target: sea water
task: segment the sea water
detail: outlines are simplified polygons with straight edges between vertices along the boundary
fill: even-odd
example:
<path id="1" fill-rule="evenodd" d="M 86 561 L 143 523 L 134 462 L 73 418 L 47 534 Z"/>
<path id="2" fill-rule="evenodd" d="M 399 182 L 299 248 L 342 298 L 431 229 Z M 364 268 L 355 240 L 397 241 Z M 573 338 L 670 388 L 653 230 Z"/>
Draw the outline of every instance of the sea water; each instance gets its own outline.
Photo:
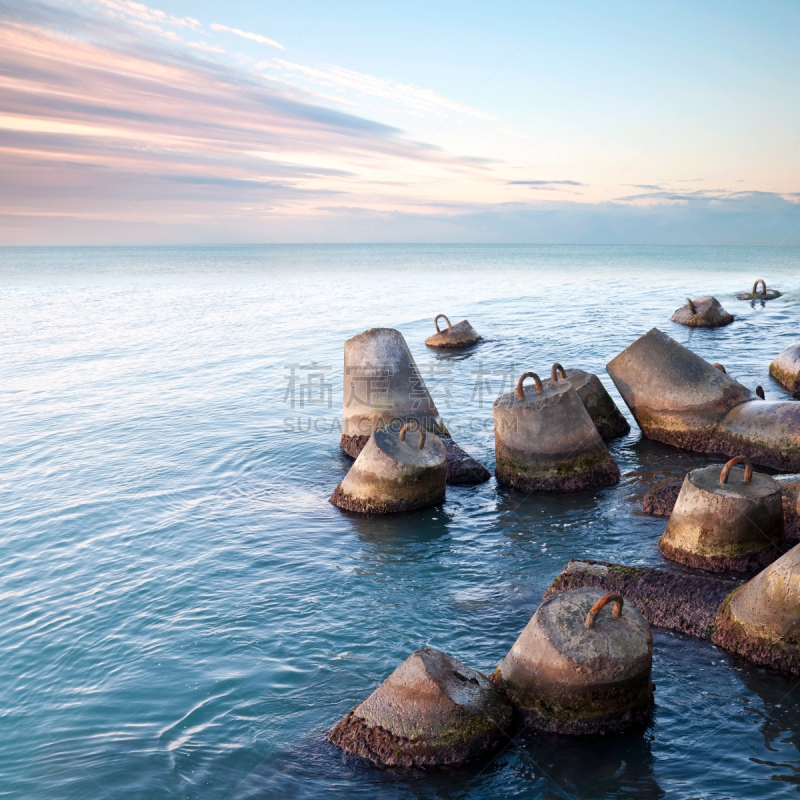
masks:
<path id="1" fill-rule="evenodd" d="M 306 246 L 219 248 L 0 249 L 0 570 L 0 796 L 22 798 L 495 798 L 786 798 L 800 791 L 800 711 L 798 682 L 765 672 L 704 642 L 657 630 L 654 639 L 655 716 L 646 731 L 617 738 L 577 739 L 525 734 L 467 768 L 413 773 L 376 769 L 344 756 L 325 741 L 325 732 L 418 647 L 436 646 L 487 673 L 495 667 L 535 611 L 548 584 L 573 556 L 656 566 L 664 520 L 640 515 L 641 498 L 648 488 L 715 460 L 641 439 L 637 426 L 610 447 L 623 472 L 619 487 L 569 496 L 529 496 L 495 485 L 449 488 L 443 506 L 411 514 L 364 518 L 345 515 L 326 501 L 351 463 L 340 451 L 343 341 L 371 326 L 401 330 L 456 441 L 493 469 L 492 400 L 525 370 L 548 374 L 552 362 L 596 372 L 627 415 L 603 365 L 654 325 L 751 387 L 762 384 L 769 400 L 787 396 L 766 371 L 779 350 L 800 338 L 800 249 L 774 248 L 446 246 Z M 720 330 L 691 330 L 669 322 L 684 298 L 714 294 L 737 320 Z M 441 354 L 424 347 L 439 312 L 471 322 L 485 340 L 469 352 Z M 734 295 L 762 277 L 784 296 L 764 305 L 737 301 Z"/>

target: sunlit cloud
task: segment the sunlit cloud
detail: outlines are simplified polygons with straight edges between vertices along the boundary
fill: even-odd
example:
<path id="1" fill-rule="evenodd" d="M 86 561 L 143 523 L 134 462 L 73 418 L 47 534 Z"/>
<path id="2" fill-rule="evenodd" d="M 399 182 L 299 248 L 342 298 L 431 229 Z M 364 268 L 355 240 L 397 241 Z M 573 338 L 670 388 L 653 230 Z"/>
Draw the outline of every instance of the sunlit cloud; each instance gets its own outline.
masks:
<path id="1" fill-rule="evenodd" d="M 283 45 L 276 41 L 260 34 L 246 31 L 236 28 L 231 28 L 225 25 L 213 22 L 210 26 L 211 30 L 230 33 L 235 35 L 261 44 L 265 44 L 276 48 L 282 50 L 286 49 Z"/>
<path id="2" fill-rule="evenodd" d="M 535 187 L 564 186 L 574 186 L 578 187 L 587 185 L 584 183 L 572 180 L 513 180 L 508 182 L 509 185 L 525 185 Z"/>
<path id="3" fill-rule="evenodd" d="M 523 159 L 505 162 L 508 127 L 489 113 L 427 88 L 327 64 L 258 60 L 219 45 L 229 34 L 283 50 L 281 44 L 264 36 L 122 0 L 70 2 L 2 0 L 11 13 L 0 18 L 0 239 L 7 243 L 210 241 L 555 241 L 561 225 L 577 241 L 624 241 L 639 223 L 666 232 L 677 214 L 684 232 L 702 218 L 716 232 L 725 218 L 734 232 L 759 240 L 758 219 L 778 242 L 800 221 L 797 193 L 744 192 L 696 187 L 701 178 L 668 179 L 663 171 L 640 175 L 642 182 L 609 187 L 601 173 L 586 174 L 587 162 L 559 162 L 522 143 Z M 430 135 L 452 118 L 468 135 L 447 140 Z M 470 153 L 470 143 L 481 137 L 491 145 Z M 580 189 L 602 201 L 584 203 Z"/>
<path id="4" fill-rule="evenodd" d="M 495 120 L 495 117 L 461 102 L 444 97 L 429 89 L 419 87 L 412 84 L 404 84 L 337 66 L 315 67 L 282 60 L 274 65 L 269 62 L 261 62 L 256 68 L 261 69 L 274 66 L 288 78 L 301 78 L 312 84 L 331 88 L 341 92 L 351 91 L 359 95 L 378 98 L 394 102 L 423 113 L 440 113 L 444 111 L 462 114 L 483 120 Z"/>
<path id="5" fill-rule="evenodd" d="M 462 191 L 465 181 L 477 187 L 487 186 L 486 166 L 405 137 L 398 128 L 321 105 L 314 91 L 262 79 L 261 75 L 205 58 L 218 50 L 204 41 L 160 45 L 142 26 L 161 27 L 162 14 L 140 4 L 115 2 L 131 18 L 126 22 L 104 16 L 80 18 L 74 11 L 26 2 L 20 9 L 21 23 L 13 18 L 0 21 L 0 219 L 30 217 L 32 229 L 38 219 L 105 220 L 115 226 L 135 222 L 177 226 L 200 218 L 223 232 L 258 218 L 272 223 L 283 217 L 320 218 L 320 199 L 348 198 L 345 205 L 370 203 L 372 209 L 405 209 L 413 214 Z M 78 28 L 80 36 L 64 37 Z"/>
<path id="6" fill-rule="evenodd" d="M 180 17 L 166 13 L 160 10 L 152 8 L 140 3 L 127 0 L 103 0 L 102 8 L 107 11 L 114 11 L 131 18 L 144 22 L 163 24 L 169 24 L 194 30 L 200 30 L 201 24 L 197 19 L 190 17 Z M 92 0 L 84 0 L 84 4 L 92 4 Z"/>
<path id="7" fill-rule="evenodd" d="M 218 54 L 226 53 L 224 49 L 214 45 L 210 45 L 202 41 L 195 42 L 187 42 L 187 47 L 199 50 L 203 52 Z"/>

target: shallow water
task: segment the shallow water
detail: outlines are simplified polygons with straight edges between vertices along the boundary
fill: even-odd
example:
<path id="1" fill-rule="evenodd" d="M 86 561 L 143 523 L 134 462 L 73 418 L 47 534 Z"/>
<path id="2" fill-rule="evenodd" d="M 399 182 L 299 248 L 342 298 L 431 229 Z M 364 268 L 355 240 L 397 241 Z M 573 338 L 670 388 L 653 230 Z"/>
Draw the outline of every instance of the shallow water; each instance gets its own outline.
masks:
<path id="1" fill-rule="evenodd" d="M 797 682 L 764 672 L 703 643 L 660 631 L 655 634 L 656 714 L 648 731 L 619 739 L 575 740 L 543 736 L 521 737 L 494 758 L 463 769 L 417 774 L 375 770 L 343 757 L 324 741 L 324 732 L 418 646 L 437 646 L 486 672 L 494 668 L 536 608 L 546 587 L 571 557 L 581 556 L 639 564 L 661 564 L 656 544 L 665 522 L 637 513 L 646 487 L 710 460 L 641 439 L 637 428 L 611 447 L 624 476 L 615 489 L 566 497 L 528 497 L 496 486 L 450 487 L 442 508 L 372 520 L 345 516 L 326 501 L 350 463 L 338 450 L 343 339 L 372 326 L 401 329 L 458 443 L 492 468 L 491 403 L 505 379 L 529 369 L 547 372 L 552 361 L 597 372 L 620 405 L 604 363 L 654 325 L 773 399 L 786 396 L 766 373 L 771 359 L 798 336 L 800 249 L 744 248 L 333 246 L 247 248 L 59 249 L 0 250 L 2 408 L 0 494 L 2 585 L 0 715 L 0 796 L 27 798 L 319 798 L 783 798 L 800 792 L 800 711 Z M 437 355 L 423 346 L 439 311 L 470 320 L 486 340 L 467 354 Z M 738 320 L 720 331 L 690 331 L 668 321 L 685 296 L 713 293 Z M 734 294 L 762 276 L 785 295 L 763 306 L 736 301 Z"/>

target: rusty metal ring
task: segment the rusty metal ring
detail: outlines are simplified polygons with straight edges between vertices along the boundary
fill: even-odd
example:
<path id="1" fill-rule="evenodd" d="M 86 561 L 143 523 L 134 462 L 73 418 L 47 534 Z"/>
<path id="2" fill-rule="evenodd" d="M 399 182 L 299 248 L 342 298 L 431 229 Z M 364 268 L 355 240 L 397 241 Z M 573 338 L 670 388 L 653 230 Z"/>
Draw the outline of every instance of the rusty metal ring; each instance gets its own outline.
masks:
<path id="1" fill-rule="evenodd" d="M 447 316 L 443 314 L 439 314 L 434 318 L 434 322 L 437 333 L 441 333 L 444 332 L 440 330 L 438 324 L 439 319 L 443 319 L 447 322 L 448 332 L 452 327 L 452 326 Z"/>
<path id="2" fill-rule="evenodd" d="M 753 294 L 762 294 L 767 295 L 767 289 L 765 281 L 762 279 L 758 279 L 753 286 Z M 763 286 L 763 292 L 759 293 L 757 290 L 759 283 Z"/>
<path id="3" fill-rule="evenodd" d="M 623 598 L 620 594 L 611 592 L 605 595 L 594 604 L 586 616 L 584 624 L 585 628 L 589 629 L 594 628 L 598 614 L 603 607 L 610 602 L 614 602 L 613 616 L 620 618 L 624 602 Z"/>
<path id="4" fill-rule="evenodd" d="M 720 484 L 727 484 L 730 471 L 732 467 L 738 464 L 744 463 L 745 465 L 744 482 L 749 483 L 752 481 L 753 469 L 751 462 L 746 456 L 737 456 L 728 461 L 724 466 L 720 475 Z"/>
<path id="5" fill-rule="evenodd" d="M 523 381 L 527 378 L 534 378 L 537 393 L 542 393 L 543 389 L 543 385 L 538 375 L 533 372 L 525 372 L 520 378 L 517 384 L 516 391 L 516 395 L 518 399 L 522 400 L 525 396 L 523 385 Z"/>
<path id="6" fill-rule="evenodd" d="M 407 423 L 400 429 L 399 436 L 400 441 L 405 441 L 407 431 L 410 425 L 415 425 L 420 435 L 420 441 L 418 447 L 419 451 L 423 449 L 426 441 L 426 435 L 424 430 L 418 420 L 414 419 Z"/>
<path id="7" fill-rule="evenodd" d="M 553 382 L 557 382 L 559 373 L 563 379 L 566 379 L 566 373 L 562 365 L 556 362 L 553 365 L 551 369 L 551 379 Z"/>
<path id="8" fill-rule="evenodd" d="M 693 316 L 697 313 L 696 308 L 693 302 L 690 298 L 686 297 L 686 303 L 690 310 Z"/>
<path id="9" fill-rule="evenodd" d="M 720 371 L 726 374 L 727 374 L 727 372 L 725 368 L 721 363 L 715 362 L 711 365 Z"/>

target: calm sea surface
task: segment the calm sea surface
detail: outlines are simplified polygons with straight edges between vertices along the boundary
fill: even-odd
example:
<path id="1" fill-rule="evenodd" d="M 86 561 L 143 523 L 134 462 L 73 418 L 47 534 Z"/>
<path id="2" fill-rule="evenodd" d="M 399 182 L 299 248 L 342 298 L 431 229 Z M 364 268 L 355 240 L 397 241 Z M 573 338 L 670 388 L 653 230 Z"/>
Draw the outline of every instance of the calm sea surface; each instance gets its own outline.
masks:
<path id="1" fill-rule="evenodd" d="M 616 489 L 563 497 L 528 497 L 496 486 L 450 487 L 442 508 L 369 520 L 345 516 L 326 501 L 350 463 L 339 451 L 342 342 L 368 327 L 387 326 L 401 329 L 457 442 L 492 469 L 491 404 L 507 377 L 532 369 L 545 374 L 553 361 L 596 372 L 622 406 L 603 365 L 653 325 L 715 362 L 751 388 L 762 383 L 769 399 L 786 396 L 766 372 L 774 355 L 800 337 L 800 250 L 759 248 L 418 246 L 269 246 L 248 248 L 0 249 L 0 593 L 0 796 L 18 798 L 321 798 L 787 798 L 800 793 L 800 689 L 797 682 L 763 672 L 704 643 L 663 632 L 655 633 L 656 714 L 648 731 L 615 740 L 523 736 L 494 759 L 464 769 L 414 774 L 375 770 L 343 757 L 324 741 L 324 731 L 371 691 L 414 649 L 431 644 L 488 673 L 498 663 L 537 607 L 545 588 L 572 556 L 660 565 L 656 544 L 665 521 L 639 515 L 641 496 L 650 485 L 708 462 L 706 458 L 642 440 L 637 427 L 611 447 L 624 476 Z M 437 312 L 470 321 L 486 340 L 468 354 L 438 355 L 424 348 Z M 668 320 L 684 299 L 713 293 L 738 319 L 719 331 L 691 331 Z M 733 294 L 762 277 L 785 295 L 763 307 L 737 301 Z"/>

